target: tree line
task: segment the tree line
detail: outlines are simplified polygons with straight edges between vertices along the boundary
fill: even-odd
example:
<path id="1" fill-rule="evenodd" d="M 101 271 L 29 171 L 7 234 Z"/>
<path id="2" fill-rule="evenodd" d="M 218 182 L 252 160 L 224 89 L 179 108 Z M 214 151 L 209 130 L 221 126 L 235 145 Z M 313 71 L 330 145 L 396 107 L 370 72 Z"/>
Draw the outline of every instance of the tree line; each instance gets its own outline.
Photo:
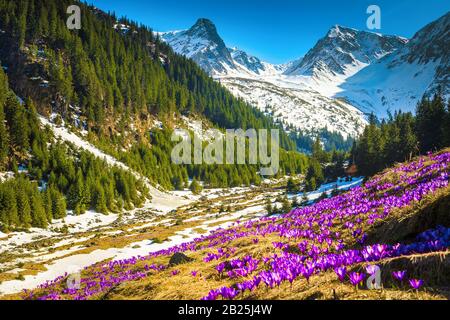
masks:
<path id="1" fill-rule="evenodd" d="M 21 103 L 14 93 L 9 90 L 8 80 L 4 72 L 0 68 L 0 171 L 13 173 L 13 178 L 5 178 L 0 184 L 0 224 L 4 230 L 19 227 L 27 228 L 31 226 L 45 228 L 52 220 L 65 217 L 67 209 L 73 210 L 74 214 L 81 214 L 90 208 L 102 213 L 119 212 L 124 208 L 140 207 L 148 196 L 148 190 L 142 181 L 138 181 L 133 175 L 119 168 L 108 166 L 105 162 L 84 151 L 78 150 L 75 146 L 57 141 L 49 128 L 42 128 L 33 102 L 29 99 Z"/>
<path id="2" fill-rule="evenodd" d="M 219 165 L 198 164 L 184 165 L 177 165 L 172 162 L 171 153 L 175 143 L 171 141 L 172 129 L 166 128 L 152 130 L 149 135 L 149 142 L 152 147 L 142 144 L 136 144 L 131 149 L 126 152 L 118 152 L 116 155 L 119 159 L 137 171 L 141 172 L 152 181 L 156 182 L 168 190 L 181 190 L 190 186 L 189 179 L 193 179 L 203 182 L 205 187 L 212 188 L 221 188 L 257 185 L 261 184 L 261 178 L 258 165 L 247 164 Z M 280 159 L 280 169 L 276 177 L 280 177 L 286 175 L 295 175 L 305 173 L 309 163 L 309 159 L 306 155 L 291 151 L 280 149 L 279 157 Z M 248 159 L 249 148 L 246 148 L 246 158 Z"/>
<path id="3" fill-rule="evenodd" d="M 410 160 L 414 155 L 424 154 L 431 151 L 436 151 L 446 147 L 450 146 L 450 111 L 449 102 L 444 100 L 442 96 L 438 94 L 431 98 L 424 98 L 418 103 L 415 116 L 411 113 L 397 112 L 386 120 L 384 118 L 380 123 L 374 115 L 370 116 L 369 123 L 361 136 L 354 144 L 351 154 L 351 161 L 357 165 L 360 174 L 370 176 L 385 169 L 395 163 Z"/>
<path id="4" fill-rule="evenodd" d="M 0 0 L 0 28 L 6 33 L 0 33 L 0 58 L 7 65 L 10 78 L 15 90 L 36 99 L 38 111 L 59 113 L 65 122 L 88 130 L 89 141 L 128 164 L 149 178 L 151 182 L 169 189 L 177 189 L 186 186 L 189 177 L 201 180 L 211 187 L 224 187 L 259 183 L 258 168 L 251 166 L 175 166 L 170 164 L 170 128 L 165 128 L 159 133 L 154 130 L 143 137 L 138 137 L 129 149 L 126 137 L 132 120 L 155 116 L 170 124 L 173 115 L 193 115 L 200 114 L 218 128 L 266 129 L 280 128 L 282 174 L 297 174 L 305 171 L 305 157 L 293 152 L 297 147 L 294 141 L 270 118 L 232 94 L 198 67 L 195 62 L 173 52 L 171 48 L 155 36 L 151 29 L 124 18 L 117 18 L 114 14 L 101 12 L 93 7 L 80 3 L 82 11 L 81 30 L 68 30 L 65 24 L 67 17 L 66 9 L 72 2 L 65 0 L 20 0 L 16 1 Z M 48 79 L 48 86 L 40 87 L 33 83 L 33 78 Z M 113 27 L 117 22 L 129 26 L 127 31 L 117 30 Z"/>

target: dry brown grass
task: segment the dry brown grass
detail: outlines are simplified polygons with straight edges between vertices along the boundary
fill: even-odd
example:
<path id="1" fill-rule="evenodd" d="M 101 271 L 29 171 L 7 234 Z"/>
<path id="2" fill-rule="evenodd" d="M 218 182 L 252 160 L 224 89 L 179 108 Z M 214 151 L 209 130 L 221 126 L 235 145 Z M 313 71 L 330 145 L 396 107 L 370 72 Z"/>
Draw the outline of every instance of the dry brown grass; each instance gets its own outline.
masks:
<path id="1" fill-rule="evenodd" d="M 384 260 L 377 263 L 382 269 L 384 289 L 380 290 L 357 290 L 349 284 L 339 282 L 333 271 L 314 276 L 308 282 L 303 279 L 295 281 L 292 286 L 288 283 L 283 284 L 278 288 L 268 290 L 263 285 L 254 292 L 245 294 L 239 299 L 271 299 L 294 300 L 320 299 L 359 300 L 413 300 L 420 299 L 433 300 L 450 299 L 450 251 L 445 252 L 417 255 Z M 219 276 L 214 267 L 222 260 L 204 264 L 203 259 L 207 251 L 201 251 L 187 254 L 195 261 L 177 267 L 136 282 L 125 283 L 110 291 L 106 296 L 98 298 L 117 299 L 198 299 L 208 294 L 210 290 L 233 285 L 235 281 L 228 278 Z M 450 191 L 449 186 L 424 199 L 419 203 L 412 206 L 396 210 L 387 220 L 366 230 L 375 239 L 381 239 L 383 243 L 394 243 L 401 240 L 407 241 L 411 236 L 435 226 L 437 222 L 442 222 L 448 226 L 449 207 L 448 202 Z M 235 258 L 250 254 L 257 258 L 263 257 L 276 252 L 272 245 L 273 241 L 287 241 L 275 235 L 268 235 L 264 238 L 259 237 L 259 242 L 255 245 L 251 239 L 244 238 L 233 241 L 227 246 L 237 248 Z M 399 286 L 391 277 L 391 271 L 407 270 L 409 276 L 425 280 L 425 288 L 417 292 L 406 285 Z M 354 266 L 353 271 L 362 271 L 365 265 Z M 194 278 L 190 273 L 195 270 L 201 275 Z M 172 277 L 171 272 L 176 269 L 181 272 L 177 275 Z"/>

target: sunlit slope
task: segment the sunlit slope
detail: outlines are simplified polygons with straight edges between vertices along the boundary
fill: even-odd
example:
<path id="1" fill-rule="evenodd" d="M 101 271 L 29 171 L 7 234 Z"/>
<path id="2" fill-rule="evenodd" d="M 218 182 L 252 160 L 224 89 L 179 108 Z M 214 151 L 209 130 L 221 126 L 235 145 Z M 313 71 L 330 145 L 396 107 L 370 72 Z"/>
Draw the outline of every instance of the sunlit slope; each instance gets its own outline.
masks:
<path id="1" fill-rule="evenodd" d="M 414 299 L 444 299 L 449 297 L 449 260 L 450 234 L 449 199 L 450 195 L 449 178 L 450 148 L 440 153 L 418 158 L 411 162 L 396 166 L 371 179 L 363 187 L 356 187 L 346 193 L 291 212 L 281 217 L 268 217 L 236 224 L 225 230 L 219 230 L 190 242 L 146 256 L 98 264 L 83 270 L 80 290 L 68 289 L 64 277 L 26 294 L 23 298 L 64 299 Z M 367 290 L 366 281 L 376 265 L 381 269 L 381 290 Z M 183 253 L 186 257 L 174 257 L 174 253 Z"/>

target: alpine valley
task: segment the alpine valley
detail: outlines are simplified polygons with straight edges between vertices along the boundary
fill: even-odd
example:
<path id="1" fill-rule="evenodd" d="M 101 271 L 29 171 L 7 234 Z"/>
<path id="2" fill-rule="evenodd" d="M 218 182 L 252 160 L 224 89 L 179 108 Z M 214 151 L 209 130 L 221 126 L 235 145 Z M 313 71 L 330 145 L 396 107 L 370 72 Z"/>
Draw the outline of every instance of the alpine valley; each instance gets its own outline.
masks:
<path id="1" fill-rule="evenodd" d="M 225 43 L 211 20 L 200 19 L 188 31 L 156 32 L 148 25 L 105 11 L 113 2 L 104 0 L 104 10 L 77 0 L 0 0 L 0 300 L 187 300 L 191 299 L 390 300 L 441 300 L 450 298 L 450 128 L 449 75 L 450 12 L 428 25 L 410 39 L 333 26 L 303 58 L 276 66 Z M 217 310 L 185 302 L 176 312 L 181 316 L 195 315 L 213 318 Z M 265 303 L 242 310 L 250 317 L 278 311 Z M 68 8 L 79 8 L 81 29 L 67 28 Z M 383 272 L 375 291 L 366 287 L 366 278 L 378 280 L 378 270 Z M 180 7 L 168 8 L 166 20 L 174 23 Z M 132 6 L 131 1 L 121 3 L 125 15 Z M 262 134 L 279 134 L 279 143 Z M 262 171 L 274 163 L 274 172 Z M 191 146 L 203 147 L 203 154 Z M 210 7 L 216 1 L 202 2 Z"/>

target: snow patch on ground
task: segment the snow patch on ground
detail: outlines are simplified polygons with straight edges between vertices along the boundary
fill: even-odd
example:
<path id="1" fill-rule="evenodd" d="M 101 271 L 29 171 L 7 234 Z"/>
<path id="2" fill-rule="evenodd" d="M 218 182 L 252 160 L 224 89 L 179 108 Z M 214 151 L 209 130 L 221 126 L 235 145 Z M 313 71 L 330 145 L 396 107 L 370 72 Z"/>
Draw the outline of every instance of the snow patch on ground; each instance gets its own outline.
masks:
<path id="1" fill-rule="evenodd" d="M 26 289 L 32 289 L 43 283 L 65 274 L 69 269 L 71 273 L 76 273 L 93 264 L 109 259 L 119 260 L 129 258 L 133 256 L 143 256 L 153 252 L 166 249 L 187 242 L 191 241 L 201 236 L 201 234 L 195 232 L 193 228 L 187 228 L 176 233 L 176 235 L 169 237 L 168 241 L 161 243 L 154 243 L 150 240 L 146 240 L 134 243 L 122 248 L 111 248 L 104 250 L 96 250 L 88 254 L 80 254 L 67 257 L 57 260 L 50 264 L 45 265 L 47 270 L 36 275 L 31 275 L 25 276 L 25 281 L 15 280 L 7 281 L 0 284 L 0 294 L 11 294 L 20 292 Z M 220 228 L 226 228 L 232 225 L 235 219 L 253 214 L 255 218 L 264 214 L 264 209 L 260 206 L 255 206 L 234 213 L 216 220 L 207 221 L 194 229 L 204 229 L 207 233 Z M 228 221 L 218 226 L 209 227 L 209 225 L 222 222 Z"/>
<path id="2" fill-rule="evenodd" d="M 310 202 L 314 201 L 320 198 L 324 192 L 328 195 L 331 195 L 332 191 L 337 188 L 340 191 L 346 191 L 354 187 L 362 185 L 363 181 L 364 181 L 364 177 L 357 177 L 350 180 L 352 181 L 348 181 L 344 178 L 340 178 L 335 182 L 324 184 L 320 186 L 316 191 L 310 192 L 306 194 L 307 197 Z M 298 194 L 294 195 L 287 196 L 291 199 L 295 197 L 299 198 L 302 197 L 302 194 Z"/>
<path id="3" fill-rule="evenodd" d="M 55 125 L 44 117 L 40 116 L 40 120 L 43 125 L 51 128 L 57 137 L 65 141 L 73 143 L 75 146 L 92 154 L 98 158 L 105 160 L 109 165 L 116 166 L 131 173 L 137 177 L 135 178 L 141 179 L 148 185 L 152 199 L 151 203 L 149 204 L 149 208 L 156 210 L 164 214 L 190 202 L 186 199 L 182 199 L 172 194 L 160 191 L 151 185 L 146 178 L 136 172 L 120 161 L 98 149 L 90 143 L 84 140 L 64 127 Z"/>
<path id="4" fill-rule="evenodd" d="M 13 178 L 14 178 L 14 172 L 13 172 L 7 171 L 9 172 L 0 172 L 0 182 L 4 182 Z"/>

